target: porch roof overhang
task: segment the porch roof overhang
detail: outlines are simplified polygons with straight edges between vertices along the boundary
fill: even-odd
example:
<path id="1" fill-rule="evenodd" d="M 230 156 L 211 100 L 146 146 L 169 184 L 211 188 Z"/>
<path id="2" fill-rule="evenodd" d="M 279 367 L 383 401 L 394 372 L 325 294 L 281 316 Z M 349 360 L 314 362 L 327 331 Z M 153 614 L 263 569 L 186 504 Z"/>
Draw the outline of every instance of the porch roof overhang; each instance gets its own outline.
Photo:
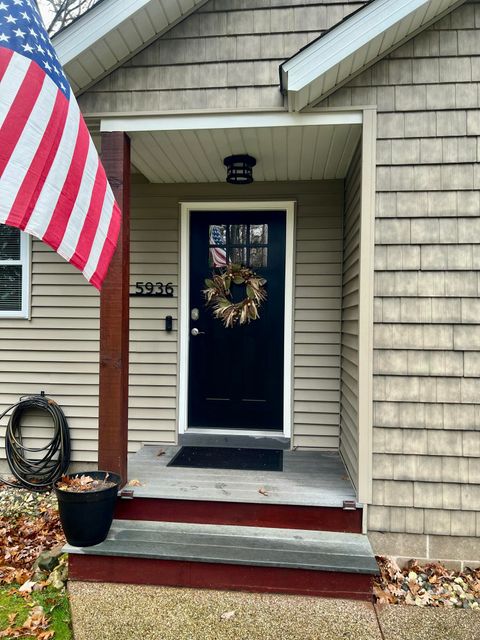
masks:
<path id="1" fill-rule="evenodd" d="M 255 181 L 277 181 L 314 180 L 344 178 L 361 135 L 363 116 L 362 111 L 327 111 L 298 114 L 280 111 L 247 113 L 229 112 L 182 115 L 107 117 L 100 121 L 100 132 L 124 131 L 131 137 L 132 163 L 151 183 L 188 183 L 224 182 L 226 173 L 223 160 L 228 155 L 248 153 L 258 160 L 254 170 Z"/>
<path id="2" fill-rule="evenodd" d="M 370 0 L 369 3 L 355 12 L 300 51 L 280 66 L 281 90 L 288 95 L 289 111 L 299 111 L 318 102 L 412 37 L 464 2 L 464 0 Z"/>
<path id="3" fill-rule="evenodd" d="M 97 4 L 55 35 L 52 40 L 55 49 L 75 93 L 80 93 L 98 81 L 170 29 L 181 20 L 205 3 L 207 0 L 101 0 Z"/>

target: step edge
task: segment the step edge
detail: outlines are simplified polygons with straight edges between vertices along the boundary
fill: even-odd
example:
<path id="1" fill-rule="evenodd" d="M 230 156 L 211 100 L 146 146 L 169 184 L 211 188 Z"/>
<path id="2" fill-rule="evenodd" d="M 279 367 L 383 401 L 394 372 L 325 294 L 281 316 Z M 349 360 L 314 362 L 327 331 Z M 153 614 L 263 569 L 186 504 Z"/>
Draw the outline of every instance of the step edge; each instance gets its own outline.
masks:
<path id="1" fill-rule="evenodd" d="M 378 575 L 379 571 L 378 566 L 367 566 L 355 567 L 337 566 L 325 564 L 319 565 L 300 565 L 286 562 L 276 563 L 258 560 L 250 561 L 244 561 L 232 559 L 215 559 L 192 556 L 169 554 L 162 555 L 137 552 L 122 551 L 122 553 L 111 554 L 106 550 L 87 548 L 78 548 L 67 545 L 63 547 L 62 551 L 67 553 L 86 558 L 90 556 L 96 556 L 108 558 L 144 558 L 153 561 L 173 561 L 210 564 L 232 565 L 266 567 L 282 569 L 287 569 L 313 571 L 335 572 L 368 575 Z"/>

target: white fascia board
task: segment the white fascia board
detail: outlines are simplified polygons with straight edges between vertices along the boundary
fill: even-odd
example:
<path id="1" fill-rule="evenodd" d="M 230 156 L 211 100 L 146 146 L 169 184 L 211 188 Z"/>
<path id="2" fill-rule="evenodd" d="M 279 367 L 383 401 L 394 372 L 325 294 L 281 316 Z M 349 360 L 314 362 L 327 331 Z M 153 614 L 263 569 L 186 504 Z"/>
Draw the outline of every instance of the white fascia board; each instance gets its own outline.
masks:
<path id="1" fill-rule="evenodd" d="M 136 12 L 158 4 L 158 0 L 104 0 L 98 4 L 63 30 L 57 35 L 53 37 L 52 42 L 62 65 L 66 65 L 87 50 L 93 45 L 133 16 Z M 179 19 L 182 15 L 177 0 L 163 0 L 164 6 L 171 5 L 171 11 L 165 10 L 166 15 L 178 13 Z M 194 4 L 200 4 L 203 0 L 196 0 Z"/>
<path id="2" fill-rule="evenodd" d="M 392 28 L 402 20 L 429 5 L 432 0 L 375 0 L 354 14 L 325 35 L 285 62 L 281 67 L 283 89 L 288 92 L 299 92 L 313 81 L 334 67 L 378 36 Z M 441 8 L 439 2 L 439 13 L 444 13 L 445 5 Z M 451 0 L 451 5 L 457 4 L 459 0 Z"/>
<path id="3" fill-rule="evenodd" d="M 131 132 L 141 132 L 164 131 L 234 129 L 276 127 L 307 126 L 354 124 L 362 124 L 364 114 L 360 111 L 342 111 L 334 112 L 300 113 L 276 112 L 207 114 L 191 115 L 150 116 L 114 117 L 101 118 L 100 127 L 100 132 L 112 132 L 116 131 Z"/>

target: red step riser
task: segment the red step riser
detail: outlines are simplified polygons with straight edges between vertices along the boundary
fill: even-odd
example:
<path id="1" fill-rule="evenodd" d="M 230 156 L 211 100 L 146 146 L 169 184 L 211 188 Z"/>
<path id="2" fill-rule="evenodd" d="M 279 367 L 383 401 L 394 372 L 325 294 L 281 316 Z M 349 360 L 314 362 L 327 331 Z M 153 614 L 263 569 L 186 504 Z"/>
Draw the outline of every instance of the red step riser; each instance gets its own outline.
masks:
<path id="1" fill-rule="evenodd" d="M 362 574 L 267 567 L 219 564 L 125 557 L 86 556 L 69 554 L 69 580 L 80 581 L 107 582 L 143 585 L 200 588 L 235 591 L 265 592 L 326 597 L 345 598 L 370 601 L 372 597 L 372 576 Z"/>
<path id="2" fill-rule="evenodd" d="M 347 511 L 340 508 L 287 505 L 201 501 L 143 498 L 119 499 L 114 516 L 118 519 L 215 524 L 281 528 L 291 528 L 322 531 L 334 531 L 352 533 L 362 533 L 362 510 Z"/>

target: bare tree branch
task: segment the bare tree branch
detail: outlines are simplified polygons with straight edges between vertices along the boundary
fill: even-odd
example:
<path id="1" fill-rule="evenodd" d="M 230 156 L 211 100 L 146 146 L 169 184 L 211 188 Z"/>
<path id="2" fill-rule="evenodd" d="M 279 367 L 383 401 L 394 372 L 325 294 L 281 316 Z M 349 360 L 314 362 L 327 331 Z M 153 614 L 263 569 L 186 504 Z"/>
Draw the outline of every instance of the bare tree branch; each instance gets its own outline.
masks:
<path id="1" fill-rule="evenodd" d="M 51 18 L 47 27 L 48 34 L 52 35 L 64 27 L 82 14 L 99 1 L 97 0 L 44 0 L 44 4 L 48 6 Z"/>

